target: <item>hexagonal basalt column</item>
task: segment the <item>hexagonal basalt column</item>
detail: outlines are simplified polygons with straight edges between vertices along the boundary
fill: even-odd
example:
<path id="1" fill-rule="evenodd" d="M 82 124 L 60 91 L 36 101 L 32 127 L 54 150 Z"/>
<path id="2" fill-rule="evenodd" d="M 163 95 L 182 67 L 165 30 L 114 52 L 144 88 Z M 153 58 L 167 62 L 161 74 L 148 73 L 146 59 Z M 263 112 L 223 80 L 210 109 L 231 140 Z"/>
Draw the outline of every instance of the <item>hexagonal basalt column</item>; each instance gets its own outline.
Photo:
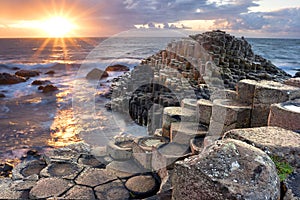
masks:
<path id="1" fill-rule="evenodd" d="M 206 126 L 200 125 L 198 124 L 200 123 L 192 122 L 177 122 L 175 123 L 171 123 L 171 142 L 176 142 L 176 143 L 189 145 L 190 144 L 190 140 L 198 136 L 206 137 L 204 136 L 206 135 L 208 130 Z"/>
<path id="2" fill-rule="evenodd" d="M 99 185 L 104 184 L 108 182 L 113 181 L 117 179 L 117 177 L 113 175 L 109 172 L 103 169 L 89 168 L 88 168 L 81 172 L 80 175 L 76 178 L 75 182 L 76 184 L 83 185 L 90 187 L 94 187 Z"/>
<path id="3" fill-rule="evenodd" d="M 66 162 L 53 162 L 41 171 L 40 174 L 43 177 L 58 177 L 66 179 L 70 179 L 72 180 L 82 171 L 83 167 L 78 166 L 76 163 Z"/>
<path id="4" fill-rule="evenodd" d="M 42 180 L 41 178 L 31 190 L 29 194 L 29 197 L 33 199 L 43 199 L 53 197 L 58 197 L 61 195 L 73 186 L 73 184 L 69 181 L 64 179 L 58 178 L 43 178 Z"/>
<path id="5" fill-rule="evenodd" d="M 222 136 L 223 133 L 229 130 L 237 128 L 245 128 L 250 126 L 251 108 L 251 106 L 244 105 L 235 101 L 231 100 L 223 100 L 219 99 L 214 101 L 213 105 L 211 121 L 209 128 L 209 132 L 208 135 L 213 136 Z"/>
<path id="6" fill-rule="evenodd" d="M 163 126 L 162 124 L 163 132 L 163 136 L 168 138 L 170 137 L 170 133 L 171 123 L 174 122 L 198 122 L 198 120 L 197 113 L 193 110 L 188 109 L 179 107 L 167 107 L 164 109 L 163 120 Z"/>
<path id="7" fill-rule="evenodd" d="M 287 129 L 296 131 L 300 131 L 300 98 L 298 101 L 288 102 L 276 104 L 272 104 L 271 106 L 268 125 L 270 126 L 274 126 L 281 127 Z"/>
<path id="8" fill-rule="evenodd" d="M 166 144 L 168 141 L 166 138 L 162 137 L 152 136 L 154 137 L 144 137 L 139 139 L 137 143 L 137 144 L 134 145 L 133 150 L 133 156 L 136 161 L 143 167 L 146 169 L 152 169 L 152 154 L 154 150 L 155 152 L 157 148 L 162 145 Z"/>
<path id="9" fill-rule="evenodd" d="M 132 154 L 133 142 L 132 140 L 127 140 L 129 141 L 116 142 L 112 142 L 114 141 L 109 142 L 107 146 L 106 147 L 108 155 L 109 155 L 115 160 L 128 160 L 132 158 Z"/>
<path id="10" fill-rule="evenodd" d="M 97 197 L 97 199 L 102 199 L 117 200 L 130 199 L 131 196 L 130 195 L 129 191 L 126 189 L 121 181 L 115 181 L 102 185 L 98 186 L 94 189 Z"/>
<path id="11" fill-rule="evenodd" d="M 199 112 L 199 121 L 201 124 L 208 125 L 210 124 L 210 119 L 212 114 L 212 110 L 213 104 L 211 101 L 203 99 L 201 99 L 197 101 L 197 104 Z"/>
<path id="12" fill-rule="evenodd" d="M 268 118 L 271 104 L 283 102 L 295 99 L 300 97 L 300 89 L 297 87 L 287 85 L 276 82 L 270 81 L 259 81 L 259 82 L 251 80 L 243 80 L 238 83 L 238 101 L 252 104 L 252 108 L 251 127 L 255 127 L 266 126 L 268 123 Z"/>

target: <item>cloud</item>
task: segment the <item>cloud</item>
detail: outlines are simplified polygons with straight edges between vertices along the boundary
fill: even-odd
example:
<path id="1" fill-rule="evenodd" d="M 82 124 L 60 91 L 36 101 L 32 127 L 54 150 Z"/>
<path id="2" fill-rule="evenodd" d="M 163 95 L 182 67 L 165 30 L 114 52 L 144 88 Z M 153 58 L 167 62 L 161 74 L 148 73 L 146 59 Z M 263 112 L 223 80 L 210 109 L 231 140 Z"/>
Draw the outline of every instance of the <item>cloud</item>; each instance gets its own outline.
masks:
<path id="1" fill-rule="evenodd" d="M 285 36 L 300 37 L 300 8 L 288 8 L 270 12 L 255 12 L 237 15 L 236 18 L 228 18 L 216 20 L 214 25 L 219 28 L 237 31 L 243 30 L 244 31 L 258 31 L 262 33 L 276 35 L 281 36 L 279 35 Z"/>
<path id="2" fill-rule="evenodd" d="M 102 32 L 115 33 L 133 28 L 137 25 L 144 25 L 142 27 L 158 28 L 171 29 L 187 29 L 191 28 L 189 25 L 181 22 L 191 20 L 205 20 L 214 21 L 213 27 L 208 27 L 237 31 L 255 31 L 267 33 L 273 32 L 285 34 L 289 32 L 294 36 L 300 37 L 299 24 L 300 12 L 299 8 L 291 8 L 270 12 L 250 12 L 250 8 L 258 7 L 257 0 L 160 0 L 79 0 L 27 0 L 25 4 L 23 0 L 10 0 L 1 2 L 0 15 L 0 19 L 4 15 L 5 18 L 11 20 L 35 18 L 46 12 L 50 13 L 54 10 L 63 10 L 73 17 L 76 17 L 87 31 L 94 31 L 95 34 Z M 42 12 L 32 12 L 32 6 L 37 10 Z"/>

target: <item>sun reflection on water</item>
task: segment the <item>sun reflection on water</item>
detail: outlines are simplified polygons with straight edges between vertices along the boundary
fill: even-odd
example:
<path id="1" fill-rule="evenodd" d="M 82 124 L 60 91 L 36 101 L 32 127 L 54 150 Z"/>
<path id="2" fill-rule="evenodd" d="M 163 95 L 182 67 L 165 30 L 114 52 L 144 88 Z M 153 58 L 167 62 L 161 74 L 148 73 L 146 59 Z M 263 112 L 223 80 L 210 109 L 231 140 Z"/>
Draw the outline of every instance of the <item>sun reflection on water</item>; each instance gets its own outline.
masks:
<path id="1" fill-rule="evenodd" d="M 78 137 L 78 133 L 80 132 L 80 129 L 77 124 L 76 121 L 73 116 L 73 112 L 70 108 L 66 110 L 58 110 L 55 117 L 53 122 L 50 128 L 51 132 L 50 133 L 51 138 L 48 140 L 48 144 L 51 146 L 57 147 L 61 147 L 79 142 L 83 141 Z"/>

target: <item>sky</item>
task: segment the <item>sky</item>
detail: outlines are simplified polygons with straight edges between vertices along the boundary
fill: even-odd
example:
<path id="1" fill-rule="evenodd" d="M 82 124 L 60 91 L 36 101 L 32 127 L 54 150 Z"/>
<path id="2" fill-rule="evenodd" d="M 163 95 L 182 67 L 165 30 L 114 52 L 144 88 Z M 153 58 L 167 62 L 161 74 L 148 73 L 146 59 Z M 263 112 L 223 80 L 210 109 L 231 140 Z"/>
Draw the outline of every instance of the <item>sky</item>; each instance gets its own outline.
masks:
<path id="1" fill-rule="evenodd" d="M 0 0 L 0 37 L 39 37 L 62 36 L 110 36 L 131 29 L 142 29 L 161 30 L 174 29 L 194 33 L 220 29 L 239 36 L 256 37 L 300 38 L 300 0 Z M 53 21 L 52 18 L 61 17 Z"/>

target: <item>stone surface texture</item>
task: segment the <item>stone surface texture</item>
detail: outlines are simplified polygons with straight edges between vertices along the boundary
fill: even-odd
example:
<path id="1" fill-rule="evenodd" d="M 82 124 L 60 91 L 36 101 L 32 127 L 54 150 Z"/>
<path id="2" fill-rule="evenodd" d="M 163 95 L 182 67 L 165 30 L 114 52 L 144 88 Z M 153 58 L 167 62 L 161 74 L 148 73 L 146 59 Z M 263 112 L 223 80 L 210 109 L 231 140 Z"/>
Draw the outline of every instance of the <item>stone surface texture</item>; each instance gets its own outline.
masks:
<path id="1" fill-rule="evenodd" d="M 192 199 L 207 200 L 213 199 L 217 200 L 232 199 L 268 199 L 277 200 L 280 196 L 280 182 L 274 164 L 267 154 L 260 150 L 252 146 L 240 141 L 229 139 L 220 141 L 210 147 L 205 153 L 185 159 L 186 160 L 176 162 L 172 180 L 173 188 L 173 199 L 188 200 Z"/>
<path id="2" fill-rule="evenodd" d="M 271 156 L 276 156 L 285 160 L 293 166 L 300 167 L 300 134 L 292 131 L 277 127 L 261 127 L 257 128 L 239 129 L 232 130 L 226 133 L 224 137 L 227 138 L 231 138 L 243 141 L 256 147 L 264 151 Z"/>

